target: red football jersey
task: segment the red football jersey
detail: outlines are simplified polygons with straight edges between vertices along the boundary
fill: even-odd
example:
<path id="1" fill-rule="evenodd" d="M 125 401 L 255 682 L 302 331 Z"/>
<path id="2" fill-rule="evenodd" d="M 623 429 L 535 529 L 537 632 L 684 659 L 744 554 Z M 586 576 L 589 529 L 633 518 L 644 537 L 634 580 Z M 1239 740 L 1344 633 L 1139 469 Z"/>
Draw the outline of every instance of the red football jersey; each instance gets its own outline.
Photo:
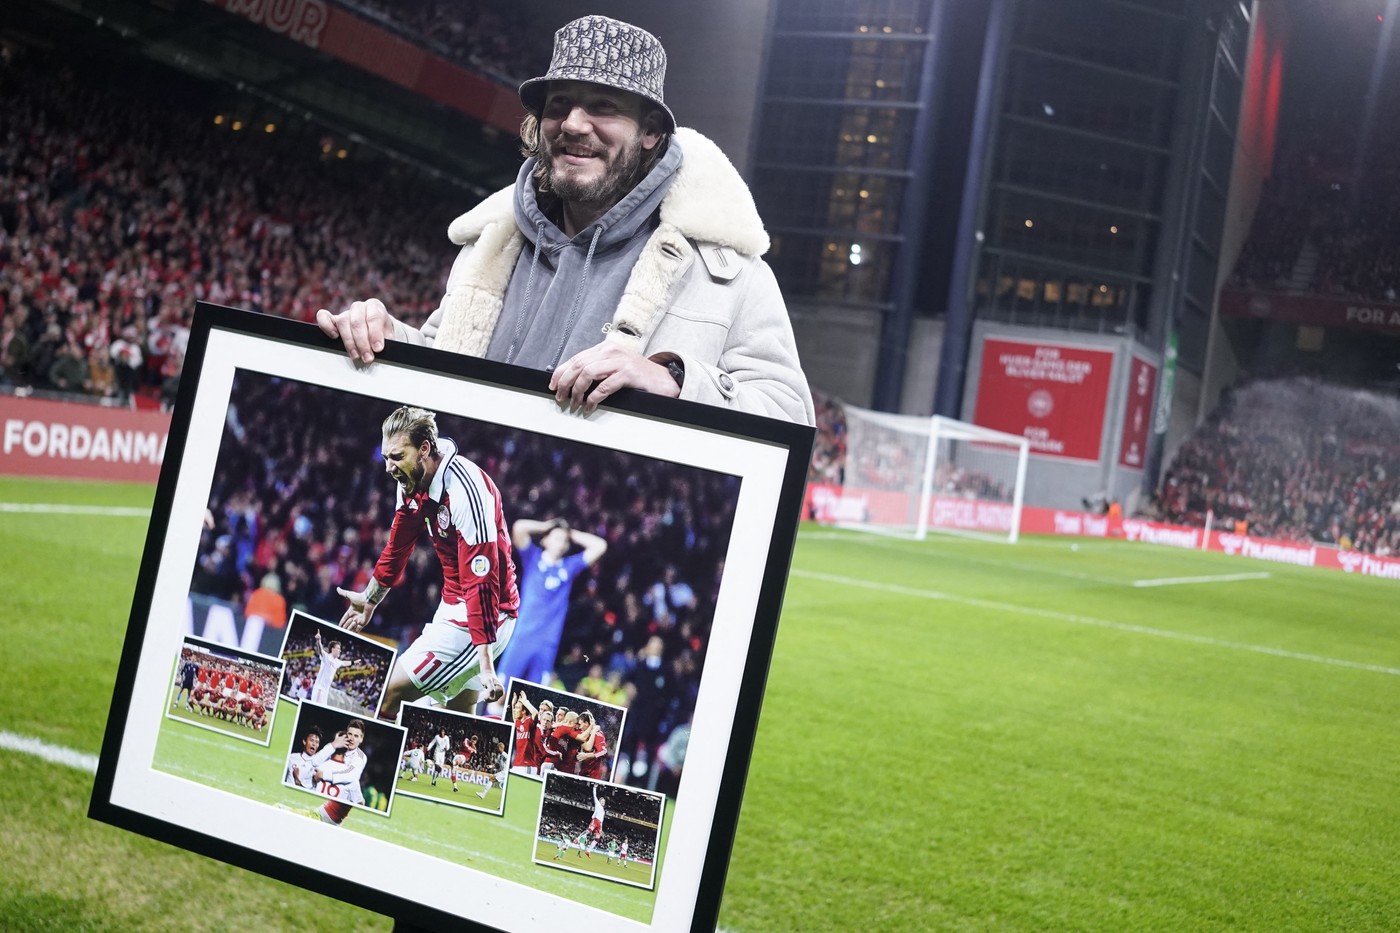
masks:
<path id="1" fill-rule="evenodd" d="M 463 605 L 463 618 L 457 622 L 469 629 L 474 645 L 494 643 L 500 613 L 515 614 L 520 604 L 509 531 L 499 491 L 492 480 L 473 462 L 458 454 L 456 444 L 447 438 L 438 439 L 442 460 L 429 487 L 406 495 L 400 485 L 400 504 L 391 526 L 388 543 L 375 567 L 374 576 L 381 585 L 390 586 L 397 582 L 419 537 L 427 530 L 443 570 L 442 601 L 451 606 Z"/>

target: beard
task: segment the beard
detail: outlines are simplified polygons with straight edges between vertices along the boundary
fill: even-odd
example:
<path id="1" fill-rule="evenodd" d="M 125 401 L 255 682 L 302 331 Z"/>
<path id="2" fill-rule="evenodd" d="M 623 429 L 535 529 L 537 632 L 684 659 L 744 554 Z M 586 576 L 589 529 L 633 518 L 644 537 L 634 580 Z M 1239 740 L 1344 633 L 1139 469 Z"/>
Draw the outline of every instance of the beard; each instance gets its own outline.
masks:
<path id="1" fill-rule="evenodd" d="M 614 161 L 607 162 L 601 177 L 585 181 L 556 169 L 554 157 L 566 144 L 562 134 L 550 140 L 544 166 L 545 170 L 541 187 L 565 201 L 605 210 L 620 201 L 639 182 L 642 159 L 642 136 L 640 132 L 624 145 Z"/>
<path id="2" fill-rule="evenodd" d="M 401 470 L 398 477 L 399 481 L 403 486 L 405 493 L 412 494 L 420 488 L 426 472 L 426 466 L 420 462 L 407 470 Z"/>

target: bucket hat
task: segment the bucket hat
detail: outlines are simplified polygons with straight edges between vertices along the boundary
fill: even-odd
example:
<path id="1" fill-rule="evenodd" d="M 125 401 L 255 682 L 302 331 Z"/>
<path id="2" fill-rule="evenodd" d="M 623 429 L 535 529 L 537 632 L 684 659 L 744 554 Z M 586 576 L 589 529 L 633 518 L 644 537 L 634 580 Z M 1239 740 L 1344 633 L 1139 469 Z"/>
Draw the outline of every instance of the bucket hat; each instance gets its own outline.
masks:
<path id="1" fill-rule="evenodd" d="M 664 48 L 654 35 L 636 26 L 600 15 L 588 15 L 570 22 L 556 32 L 552 57 L 547 74 L 526 81 L 518 87 L 520 100 L 528 110 L 538 116 L 543 108 L 548 82 L 559 80 L 583 81 L 623 90 L 639 95 L 659 107 L 668 122 L 667 132 L 674 132 L 676 125 L 675 117 L 664 101 L 663 89 L 667 60 Z"/>

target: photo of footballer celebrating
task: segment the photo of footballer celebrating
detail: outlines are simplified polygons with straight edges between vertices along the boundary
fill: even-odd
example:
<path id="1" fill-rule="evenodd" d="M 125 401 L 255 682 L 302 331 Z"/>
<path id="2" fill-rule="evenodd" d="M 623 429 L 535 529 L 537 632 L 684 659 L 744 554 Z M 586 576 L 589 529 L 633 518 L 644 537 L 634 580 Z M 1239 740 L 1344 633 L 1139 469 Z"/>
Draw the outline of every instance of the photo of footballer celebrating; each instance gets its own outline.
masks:
<path id="1" fill-rule="evenodd" d="M 570 693 L 527 681 L 511 679 L 509 715 L 514 726 L 514 752 L 511 765 L 512 773 L 538 779 L 553 771 L 600 780 L 610 780 L 617 747 L 621 741 L 627 710 L 586 696 Z"/>
<path id="2" fill-rule="evenodd" d="M 400 708 L 400 724 L 405 730 L 408 744 L 401 757 L 396 779 L 397 791 L 405 795 L 459 807 L 500 815 L 504 810 L 509 745 L 513 724 L 501 720 L 437 708 L 406 704 Z"/>
<path id="3" fill-rule="evenodd" d="M 347 632 L 300 609 L 295 609 L 285 630 L 280 656 L 287 664 L 280 685 L 281 696 L 294 701 L 308 700 L 315 704 L 334 707 L 362 717 L 374 717 L 379 708 L 396 654 L 395 649 L 370 638 Z"/>
<path id="4" fill-rule="evenodd" d="M 174 681 L 166 711 L 166 717 L 264 746 L 270 745 L 273 719 L 276 710 L 277 686 L 284 674 L 282 661 L 187 635 L 183 640 L 176 659 Z"/>
<path id="5" fill-rule="evenodd" d="M 405 730 L 395 725 L 350 715 L 341 710 L 304 701 L 300 706 L 282 780 L 284 785 L 326 798 L 324 803 L 309 809 L 299 806 L 281 805 L 282 809 L 295 810 L 329 824 L 341 825 L 354 808 L 365 809 L 385 817 L 390 815 L 394 793 L 394 777 L 406 743 Z"/>
<path id="6" fill-rule="evenodd" d="M 666 799 L 664 795 L 550 771 L 545 777 L 535 837 L 534 863 L 650 889 L 655 885 L 657 854 Z"/>

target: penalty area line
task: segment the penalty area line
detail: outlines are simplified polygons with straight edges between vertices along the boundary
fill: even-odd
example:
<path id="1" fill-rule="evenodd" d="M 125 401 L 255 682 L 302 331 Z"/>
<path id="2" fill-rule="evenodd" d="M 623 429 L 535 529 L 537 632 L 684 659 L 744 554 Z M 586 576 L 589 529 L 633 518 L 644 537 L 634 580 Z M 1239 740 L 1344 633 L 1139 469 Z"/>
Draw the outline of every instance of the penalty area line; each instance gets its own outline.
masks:
<path id="1" fill-rule="evenodd" d="M 51 744 L 38 739 L 0 730 L 0 749 L 31 755 L 52 763 L 95 774 L 97 769 L 98 759 L 96 755 L 87 754 L 68 748 Z"/>
<path id="2" fill-rule="evenodd" d="M 77 515 L 129 517 L 150 517 L 150 508 L 70 505 L 47 503 L 24 503 L 0 502 L 0 513 L 72 514 Z"/>
<path id="3" fill-rule="evenodd" d="M 1025 615 L 1046 619 L 1203 645 L 1394 676 L 1400 676 L 1400 668 L 1376 665 L 1286 650 L 1269 646 L 1237 642 L 1189 633 L 1161 629 L 1064 612 L 958 595 L 949 593 L 798 569 L 792 569 L 791 576 L 939 601 L 955 603 L 1001 612 Z"/>
<path id="4" fill-rule="evenodd" d="M 1231 582 L 1271 578 L 1270 572 L 1253 572 L 1233 574 L 1149 579 L 1134 580 L 1131 585 L 1137 588 L 1208 583 Z"/>

